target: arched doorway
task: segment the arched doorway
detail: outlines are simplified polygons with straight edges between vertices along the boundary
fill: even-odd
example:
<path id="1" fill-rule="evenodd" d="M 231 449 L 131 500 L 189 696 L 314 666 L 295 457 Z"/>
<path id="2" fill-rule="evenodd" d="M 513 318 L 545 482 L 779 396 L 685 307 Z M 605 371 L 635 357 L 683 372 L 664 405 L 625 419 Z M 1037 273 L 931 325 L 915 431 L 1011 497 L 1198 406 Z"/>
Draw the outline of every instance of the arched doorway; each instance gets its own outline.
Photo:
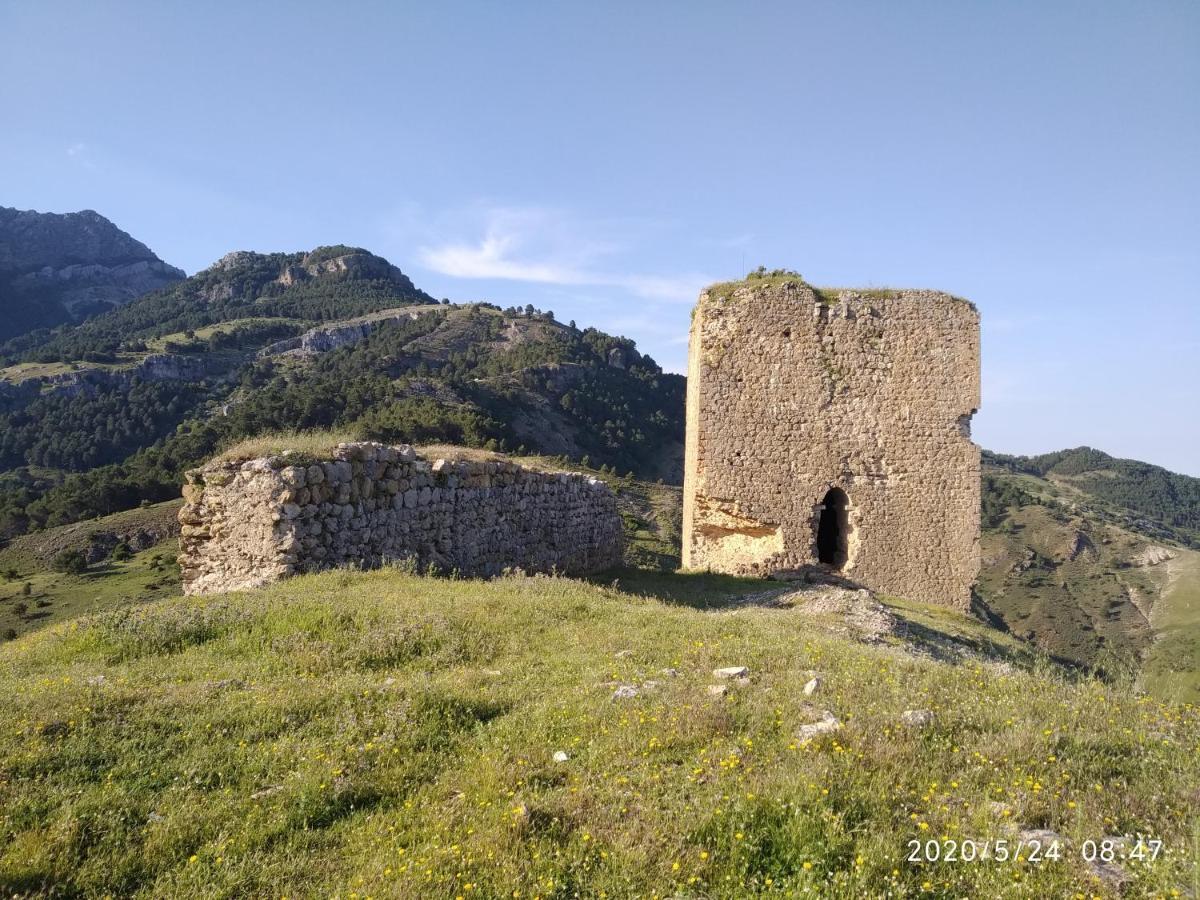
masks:
<path id="1" fill-rule="evenodd" d="M 849 515 L 849 502 L 847 494 L 839 488 L 834 487 L 827 492 L 818 508 L 819 512 L 816 538 L 818 561 L 839 570 L 844 567 L 848 559 Z"/>

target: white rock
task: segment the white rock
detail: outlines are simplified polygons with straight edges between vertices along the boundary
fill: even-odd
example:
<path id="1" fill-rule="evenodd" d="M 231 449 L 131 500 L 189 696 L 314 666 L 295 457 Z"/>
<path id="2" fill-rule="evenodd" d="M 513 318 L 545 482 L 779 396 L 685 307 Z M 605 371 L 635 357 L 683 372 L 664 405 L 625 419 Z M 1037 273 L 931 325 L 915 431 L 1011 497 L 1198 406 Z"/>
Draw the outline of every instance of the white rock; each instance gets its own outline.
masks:
<path id="1" fill-rule="evenodd" d="M 1154 545 L 1149 545 L 1130 560 L 1134 566 L 1141 567 L 1153 566 L 1173 559 L 1177 554 L 1165 547 Z"/>
<path id="2" fill-rule="evenodd" d="M 614 692 L 612 696 L 613 700 L 622 699 L 629 699 L 638 696 L 639 692 L 637 688 L 631 685 L 620 685 Z"/>
<path id="3" fill-rule="evenodd" d="M 553 761 L 557 763 L 563 763 L 569 761 L 569 755 L 564 751 L 558 750 L 553 755 Z"/>
<path id="4" fill-rule="evenodd" d="M 713 670 L 713 676 L 718 679 L 726 680 L 746 677 L 749 673 L 748 667 L 744 666 L 732 666 Z"/>
<path id="5" fill-rule="evenodd" d="M 819 677 L 814 677 L 805 684 L 803 688 L 803 693 L 807 696 L 812 696 L 821 686 L 822 682 Z"/>
<path id="6" fill-rule="evenodd" d="M 795 734 L 800 741 L 808 741 L 822 734 L 834 732 L 843 726 L 840 722 L 830 711 L 825 711 L 822 718 L 818 721 L 800 726 Z"/>
<path id="7" fill-rule="evenodd" d="M 1126 884 L 1132 880 L 1133 876 L 1115 862 L 1106 862 L 1099 858 L 1089 861 L 1085 861 L 1086 866 L 1093 875 L 1111 889 L 1116 890 L 1119 894 L 1123 890 Z"/>
<path id="8" fill-rule="evenodd" d="M 726 695 L 728 691 L 728 686 L 721 684 L 713 684 L 708 686 L 707 691 L 708 694 L 714 696 L 722 696 Z"/>
<path id="9" fill-rule="evenodd" d="M 902 713 L 901 718 L 904 724 L 918 728 L 922 728 L 932 724 L 934 719 L 934 713 L 929 710 L 921 709 L 919 710 L 907 710 Z"/>

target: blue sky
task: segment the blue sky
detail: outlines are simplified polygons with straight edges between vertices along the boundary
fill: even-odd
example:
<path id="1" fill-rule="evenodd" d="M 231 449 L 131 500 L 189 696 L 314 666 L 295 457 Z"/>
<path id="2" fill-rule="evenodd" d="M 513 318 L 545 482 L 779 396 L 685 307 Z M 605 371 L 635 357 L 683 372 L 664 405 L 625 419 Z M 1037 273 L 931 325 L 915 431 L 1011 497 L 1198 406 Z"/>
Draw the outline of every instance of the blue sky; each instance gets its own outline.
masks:
<path id="1" fill-rule="evenodd" d="M 796 269 L 816 284 L 936 287 L 972 298 L 983 312 L 984 400 L 973 433 L 990 450 L 1029 453 L 1085 444 L 1200 476 L 1200 3 L 1138 2 L 582 3 L 17 3 L 0 0 L 0 205 L 60 212 L 92 207 L 191 273 L 232 249 L 293 250 L 342 241 L 384 254 L 435 296 L 552 308 L 559 318 L 627 334 L 668 369 L 683 369 L 689 311 L 700 286 L 762 264 Z"/>

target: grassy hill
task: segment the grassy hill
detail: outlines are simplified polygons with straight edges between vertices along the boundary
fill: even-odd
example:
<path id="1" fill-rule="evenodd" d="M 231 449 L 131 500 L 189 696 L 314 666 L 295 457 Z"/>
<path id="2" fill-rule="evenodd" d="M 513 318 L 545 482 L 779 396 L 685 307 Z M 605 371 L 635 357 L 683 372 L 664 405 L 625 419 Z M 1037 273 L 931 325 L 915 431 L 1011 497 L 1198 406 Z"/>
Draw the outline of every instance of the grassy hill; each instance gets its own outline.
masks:
<path id="1" fill-rule="evenodd" d="M 1199 481 L 1142 464 L 1118 460 L 1086 450 L 1051 454 L 1033 460 L 985 455 L 982 563 L 978 592 L 989 608 L 1016 635 L 1065 660 L 1110 671 L 1145 671 L 1146 686 L 1160 695 L 1200 702 L 1200 630 L 1194 598 L 1200 587 L 1200 553 L 1193 547 L 1188 498 Z M 1153 484 L 1174 486 L 1152 512 L 1121 505 L 1145 483 L 1145 496 L 1154 496 Z"/>
<path id="2" fill-rule="evenodd" d="M 645 574 L 638 592 L 562 579 L 434 580 L 386 571 L 302 577 L 262 592 L 198 600 L 173 599 L 62 623 L 0 647 L 0 687 L 9 705 L 0 737 L 0 887 L 5 893 L 142 896 L 540 897 L 871 896 L 1107 896 L 1126 878 L 1125 896 L 1148 897 L 1195 889 L 1195 798 L 1200 788 L 1200 715 L 1090 680 L 1071 682 L 973 620 L 911 604 L 893 608 L 899 634 L 856 640 L 806 612 L 807 595 L 759 603 L 763 582 Z M 1058 862 L 907 863 L 908 840 L 1014 839 L 1029 829 L 1051 829 L 1066 842 Z M 1154 862 L 1124 863 L 1102 882 L 1079 856 L 1084 840 L 1138 833 L 1163 840 L 1165 849 Z M 801 729 L 829 713 L 841 728 L 806 740 Z M 716 682 L 714 668 L 748 666 L 748 682 Z M 904 724 L 907 709 L 933 712 L 925 727 Z M 811 697 L 800 689 L 816 673 L 822 680 Z"/>
<path id="3" fill-rule="evenodd" d="M 1155 639 L 1147 652 L 1143 666 L 1143 678 L 1146 689 L 1159 696 L 1186 699 L 1200 704 L 1200 553 L 1183 554 L 1167 563 L 1167 581 L 1160 599 L 1151 613 L 1151 623 L 1155 632 Z"/>
<path id="4" fill-rule="evenodd" d="M 1116 458 L 1092 448 L 1081 447 L 1030 457 L 985 453 L 985 461 L 992 470 L 1033 478 L 1051 496 L 1058 498 L 1066 506 L 1081 505 L 1092 515 L 1132 531 L 1200 549 L 1200 479 L 1180 474 L 1140 461 Z"/>
<path id="5" fill-rule="evenodd" d="M 14 639 L 29 632 L 85 614 L 103 611 L 178 594 L 180 578 L 176 561 L 178 524 L 176 518 L 182 501 L 173 501 L 18 537 L 0 551 L 0 641 Z"/>

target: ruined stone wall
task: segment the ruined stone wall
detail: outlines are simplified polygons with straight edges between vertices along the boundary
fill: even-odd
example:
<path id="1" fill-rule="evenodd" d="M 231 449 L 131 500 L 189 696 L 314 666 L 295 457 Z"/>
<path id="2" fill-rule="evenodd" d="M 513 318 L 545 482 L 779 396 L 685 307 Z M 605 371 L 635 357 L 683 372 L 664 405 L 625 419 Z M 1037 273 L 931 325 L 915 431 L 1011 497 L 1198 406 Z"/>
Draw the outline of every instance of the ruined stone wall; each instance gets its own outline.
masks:
<path id="1" fill-rule="evenodd" d="M 185 594 L 200 594 L 254 588 L 294 574 L 344 565 L 374 566 L 408 559 L 424 570 L 430 567 L 471 576 L 493 576 L 507 568 L 578 575 L 602 570 L 621 562 L 623 531 L 613 492 L 599 480 L 581 474 L 540 472 L 501 460 L 422 459 L 412 448 L 361 443 L 338 445 L 332 459 L 301 464 L 296 456 L 284 455 L 241 462 L 215 462 L 187 473 L 182 511 L 180 567 Z"/>
<path id="2" fill-rule="evenodd" d="M 894 595 L 966 609 L 979 568 L 980 451 L 970 440 L 969 421 L 979 404 L 979 317 L 972 304 L 944 293 L 928 291 L 816 291 L 799 279 L 777 277 L 715 286 L 701 295 L 692 325 L 688 377 L 683 560 L 685 567 L 739 574 L 768 575 L 818 564 L 816 529 L 823 499 L 832 487 L 842 488 L 849 500 L 844 577 L 870 588 Z"/>

